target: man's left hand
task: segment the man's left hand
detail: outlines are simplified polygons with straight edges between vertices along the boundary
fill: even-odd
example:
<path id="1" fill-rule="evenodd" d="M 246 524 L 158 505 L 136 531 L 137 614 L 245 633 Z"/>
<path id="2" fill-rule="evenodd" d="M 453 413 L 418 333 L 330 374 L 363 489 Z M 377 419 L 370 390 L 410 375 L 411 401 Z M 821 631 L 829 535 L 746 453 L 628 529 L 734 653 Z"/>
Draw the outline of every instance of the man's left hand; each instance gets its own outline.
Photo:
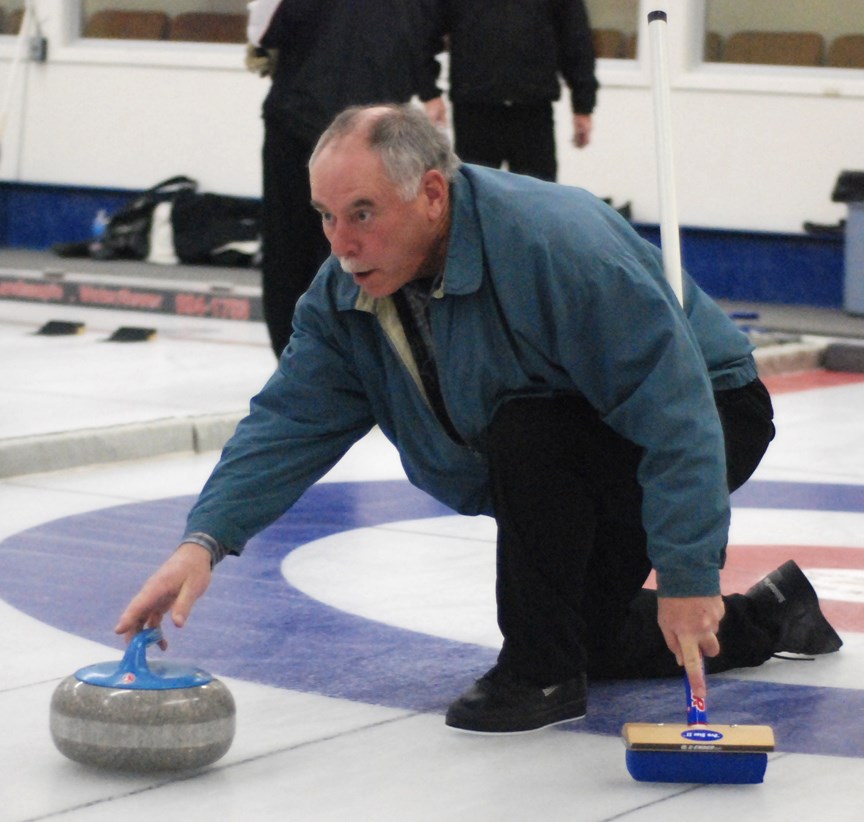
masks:
<path id="1" fill-rule="evenodd" d="M 424 103 L 424 108 L 427 115 L 432 122 L 438 127 L 443 129 L 447 127 L 448 123 L 447 109 L 443 97 L 439 96 L 431 99 Z"/>
<path id="2" fill-rule="evenodd" d="M 573 144 L 578 148 L 584 148 L 590 143 L 593 123 L 591 114 L 581 114 L 575 113 L 573 116 Z"/>

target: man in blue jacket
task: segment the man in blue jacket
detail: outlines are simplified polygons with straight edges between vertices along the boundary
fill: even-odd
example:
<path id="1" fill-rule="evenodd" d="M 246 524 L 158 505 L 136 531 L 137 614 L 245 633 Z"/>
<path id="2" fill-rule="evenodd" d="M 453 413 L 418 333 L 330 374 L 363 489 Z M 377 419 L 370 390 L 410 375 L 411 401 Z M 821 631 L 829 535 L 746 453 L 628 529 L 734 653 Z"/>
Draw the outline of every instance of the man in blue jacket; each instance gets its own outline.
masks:
<path id="1" fill-rule="evenodd" d="M 158 624 L 166 612 L 181 626 L 210 581 L 211 567 L 279 517 L 375 423 L 395 443 L 410 481 L 463 514 L 492 514 L 498 524 L 497 613 L 504 641 L 497 665 L 449 707 L 446 724 L 469 731 L 519 732 L 581 717 L 586 711 L 587 677 L 664 676 L 684 665 L 696 695 L 704 697 L 703 655 L 709 672 L 762 663 L 778 650 L 826 654 L 842 644 L 820 611 L 815 593 L 795 563 L 787 563 L 744 595 L 719 596 L 729 521 L 729 492 L 752 474 L 774 433 L 770 398 L 757 376 L 749 342 L 692 281 L 686 278 L 683 311 L 664 279 L 658 249 L 641 239 L 615 211 L 584 191 L 458 162 L 445 136 L 419 111 L 403 105 L 348 109 L 325 131 L 310 160 L 311 193 L 333 252 L 298 305 L 294 334 L 273 377 L 255 399 L 190 513 L 183 543 L 132 600 L 115 629 L 122 634 Z M 642 588 L 653 566 L 658 591 Z"/>

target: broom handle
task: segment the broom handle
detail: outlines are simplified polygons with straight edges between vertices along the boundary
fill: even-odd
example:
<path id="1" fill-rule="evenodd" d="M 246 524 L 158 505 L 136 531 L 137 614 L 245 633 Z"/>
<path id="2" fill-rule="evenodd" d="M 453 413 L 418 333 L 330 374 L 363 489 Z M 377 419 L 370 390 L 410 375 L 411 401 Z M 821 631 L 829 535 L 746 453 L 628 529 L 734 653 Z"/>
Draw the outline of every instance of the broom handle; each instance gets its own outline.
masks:
<path id="1" fill-rule="evenodd" d="M 708 721 L 705 698 L 693 697 L 688 676 L 684 677 L 687 702 L 687 724 L 691 726 L 696 725 L 707 725 Z"/>
<path id="2" fill-rule="evenodd" d="M 648 28 L 652 61 L 652 84 L 655 124 L 655 144 L 657 163 L 660 215 L 661 248 L 665 276 L 680 304 L 684 305 L 681 256 L 672 144 L 670 92 L 666 50 L 666 12 L 657 10 L 648 13 Z"/>
<path id="3" fill-rule="evenodd" d="M 648 27 L 652 64 L 652 85 L 654 110 L 660 214 L 661 246 L 665 276 L 680 304 L 684 305 L 680 238 L 675 185 L 671 120 L 670 87 L 667 60 L 666 33 L 667 15 L 665 11 L 657 10 L 648 13 Z M 689 680 L 685 673 L 688 725 L 704 725 L 708 723 L 705 699 L 693 696 Z"/>

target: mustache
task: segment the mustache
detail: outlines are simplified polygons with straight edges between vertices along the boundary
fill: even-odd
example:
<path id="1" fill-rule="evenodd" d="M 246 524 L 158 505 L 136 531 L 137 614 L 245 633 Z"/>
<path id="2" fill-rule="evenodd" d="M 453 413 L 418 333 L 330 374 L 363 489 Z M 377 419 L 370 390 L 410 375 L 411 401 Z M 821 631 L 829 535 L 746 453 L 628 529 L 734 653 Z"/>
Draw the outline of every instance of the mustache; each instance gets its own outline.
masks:
<path id="1" fill-rule="evenodd" d="M 366 270 L 358 261 L 343 257 L 337 257 L 339 263 L 343 270 L 348 274 L 355 274 Z"/>

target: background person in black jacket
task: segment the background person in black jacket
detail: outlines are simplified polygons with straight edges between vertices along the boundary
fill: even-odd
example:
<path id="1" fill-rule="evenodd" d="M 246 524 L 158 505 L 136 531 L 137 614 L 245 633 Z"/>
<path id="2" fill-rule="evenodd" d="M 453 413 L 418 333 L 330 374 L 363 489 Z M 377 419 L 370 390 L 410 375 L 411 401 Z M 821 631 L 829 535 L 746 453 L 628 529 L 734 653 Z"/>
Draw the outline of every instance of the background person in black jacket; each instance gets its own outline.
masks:
<path id="1" fill-rule="evenodd" d="M 255 0 L 249 4 L 249 41 L 258 58 L 247 61 L 251 69 L 272 77 L 272 85 L 264 104 L 263 189 L 261 225 L 263 310 L 273 350 L 279 356 L 290 338 L 294 306 L 330 252 L 320 224 L 320 217 L 311 207 L 307 163 L 315 142 L 336 114 L 350 105 L 386 102 L 406 102 L 416 95 L 426 102 L 428 113 L 438 119 L 443 108 L 435 81 L 437 75 L 435 26 L 437 0 Z"/>
<path id="2" fill-rule="evenodd" d="M 461 160 L 500 168 L 505 162 L 511 171 L 554 181 L 557 175 L 553 109 L 552 103 L 560 97 L 562 76 L 570 90 L 575 144 L 579 149 L 589 144 L 598 83 L 595 77 L 595 57 L 589 19 L 583 0 L 447 0 L 442 6 L 441 32 L 449 36 L 450 65 L 449 76 L 455 149 Z"/>

